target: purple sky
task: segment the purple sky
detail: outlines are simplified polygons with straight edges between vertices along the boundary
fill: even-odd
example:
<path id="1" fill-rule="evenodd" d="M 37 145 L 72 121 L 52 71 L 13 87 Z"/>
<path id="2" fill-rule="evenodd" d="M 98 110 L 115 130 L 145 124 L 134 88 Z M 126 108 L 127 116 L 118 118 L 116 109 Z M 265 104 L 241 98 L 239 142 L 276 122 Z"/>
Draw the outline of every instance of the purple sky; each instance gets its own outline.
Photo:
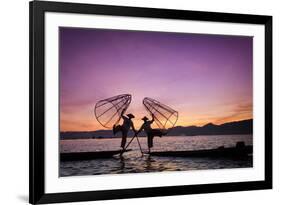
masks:
<path id="1" fill-rule="evenodd" d="M 60 28 L 60 86 L 61 130 L 66 131 L 103 129 L 93 117 L 93 107 L 98 100 L 120 94 L 130 93 L 133 97 L 131 105 L 128 111 L 136 115 L 136 128 L 141 123 L 140 119 L 147 113 L 142 105 L 142 98 L 150 97 L 166 104 L 178 111 L 180 116 L 177 125 L 201 125 L 211 122 L 219 124 L 231 121 L 252 118 L 252 37 L 174 33 L 129 31 L 73 28 Z"/>

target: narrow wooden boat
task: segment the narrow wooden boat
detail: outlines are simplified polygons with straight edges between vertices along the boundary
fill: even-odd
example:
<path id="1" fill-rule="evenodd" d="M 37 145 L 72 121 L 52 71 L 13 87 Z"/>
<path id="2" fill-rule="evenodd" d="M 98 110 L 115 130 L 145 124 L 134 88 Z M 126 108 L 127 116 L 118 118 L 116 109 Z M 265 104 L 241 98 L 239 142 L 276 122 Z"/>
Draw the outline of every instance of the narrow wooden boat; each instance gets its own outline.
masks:
<path id="1" fill-rule="evenodd" d="M 84 160 L 88 160 L 102 158 L 110 158 L 114 156 L 114 155 L 121 154 L 122 152 L 122 150 L 111 150 L 109 151 L 104 151 L 86 152 L 70 152 L 60 153 L 60 160 L 63 161 L 71 161 Z M 131 149 L 127 150 L 125 152 L 131 151 Z"/>
<path id="2" fill-rule="evenodd" d="M 231 157 L 235 158 L 240 157 L 245 157 L 253 153 L 253 146 L 235 146 L 237 147 L 224 148 L 226 147 L 221 147 L 214 149 L 199 150 L 185 151 L 166 151 L 152 152 L 149 154 L 153 156 L 170 157 L 217 157 L 215 158 L 222 157 Z"/>

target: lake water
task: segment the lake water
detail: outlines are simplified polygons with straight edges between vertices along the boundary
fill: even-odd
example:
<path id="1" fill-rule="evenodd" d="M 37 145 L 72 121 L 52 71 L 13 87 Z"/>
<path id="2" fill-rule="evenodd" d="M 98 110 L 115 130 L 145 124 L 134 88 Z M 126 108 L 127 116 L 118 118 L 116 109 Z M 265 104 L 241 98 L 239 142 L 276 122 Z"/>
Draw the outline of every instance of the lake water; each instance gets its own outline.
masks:
<path id="1" fill-rule="evenodd" d="M 101 174 L 141 173 L 146 172 L 175 171 L 200 170 L 205 169 L 239 168 L 253 167 L 252 156 L 241 159 L 217 158 L 202 158 L 180 157 L 161 157 L 145 155 L 141 158 L 141 153 L 136 140 L 135 139 L 129 147 L 132 151 L 124 153 L 122 157 L 117 156 L 113 158 L 88 160 L 82 161 L 69 161 L 60 163 L 60 176 L 96 175 Z M 217 148 L 220 146 L 231 147 L 235 146 L 237 141 L 244 141 L 246 145 L 253 145 L 252 135 L 220 135 L 218 136 L 165 136 L 161 138 L 157 137 L 154 138 L 154 146 L 152 151 L 168 151 L 193 150 Z M 60 140 L 60 152 L 80 152 L 95 151 L 116 150 L 120 150 L 120 138 L 116 138 L 112 139 L 90 139 L 68 140 Z M 143 151 L 147 151 L 147 139 L 143 137 L 139 137 Z M 129 137 L 127 141 L 131 141 Z"/>

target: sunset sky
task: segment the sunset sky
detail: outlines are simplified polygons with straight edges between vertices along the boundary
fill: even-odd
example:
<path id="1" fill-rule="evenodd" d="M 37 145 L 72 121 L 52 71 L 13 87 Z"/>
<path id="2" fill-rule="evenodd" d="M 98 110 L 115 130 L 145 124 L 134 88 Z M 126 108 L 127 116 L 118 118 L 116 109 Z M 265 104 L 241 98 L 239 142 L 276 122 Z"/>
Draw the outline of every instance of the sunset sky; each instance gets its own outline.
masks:
<path id="1" fill-rule="evenodd" d="M 62 27 L 59 32 L 60 38 L 59 52 L 60 68 L 60 131 L 87 131 L 105 129 L 98 123 L 93 114 L 93 111 L 96 101 L 116 95 L 128 93 L 132 95 L 132 101 L 128 111 L 137 116 L 134 120 L 136 127 L 140 126 L 141 118 L 147 114 L 142 104 L 143 97 L 150 97 L 168 105 L 179 112 L 179 119 L 177 124 L 182 126 L 195 125 L 201 126 L 210 122 L 216 124 L 252 118 L 252 82 L 252 60 L 253 50 L 252 37 L 213 35 L 207 35 L 180 33 L 148 32 L 93 29 L 69 28 Z"/>

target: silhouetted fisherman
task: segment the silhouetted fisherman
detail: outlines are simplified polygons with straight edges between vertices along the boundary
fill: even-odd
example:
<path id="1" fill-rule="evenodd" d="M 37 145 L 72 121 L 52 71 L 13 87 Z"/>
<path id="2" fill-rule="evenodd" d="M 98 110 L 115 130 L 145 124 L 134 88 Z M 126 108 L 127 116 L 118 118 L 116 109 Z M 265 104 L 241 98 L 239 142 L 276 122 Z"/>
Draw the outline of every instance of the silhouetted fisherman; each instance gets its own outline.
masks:
<path id="1" fill-rule="evenodd" d="M 150 154 L 150 150 L 153 146 L 153 138 L 156 136 L 162 137 L 162 136 L 166 134 L 166 133 L 163 132 L 159 129 L 153 129 L 152 130 L 151 125 L 154 121 L 154 116 L 152 116 L 152 120 L 149 120 L 146 116 L 141 119 L 144 121 L 144 122 L 139 130 L 136 134 L 136 135 L 143 130 L 144 130 L 147 136 L 147 140 L 149 152 Z"/>
<path id="2" fill-rule="evenodd" d="M 126 144 L 127 138 L 128 133 L 131 127 L 132 127 L 133 131 L 136 132 L 132 119 L 132 118 L 136 117 L 132 114 L 127 114 L 127 116 L 124 115 L 125 109 L 121 111 L 121 116 L 123 120 L 123 124 L 121 125 L 114 125 L 113 128 L 113 133 L 114 135 L 119 132 L 122 132 L 122 136 L 121 145 L 122 149 L 124 150 Z"/>

